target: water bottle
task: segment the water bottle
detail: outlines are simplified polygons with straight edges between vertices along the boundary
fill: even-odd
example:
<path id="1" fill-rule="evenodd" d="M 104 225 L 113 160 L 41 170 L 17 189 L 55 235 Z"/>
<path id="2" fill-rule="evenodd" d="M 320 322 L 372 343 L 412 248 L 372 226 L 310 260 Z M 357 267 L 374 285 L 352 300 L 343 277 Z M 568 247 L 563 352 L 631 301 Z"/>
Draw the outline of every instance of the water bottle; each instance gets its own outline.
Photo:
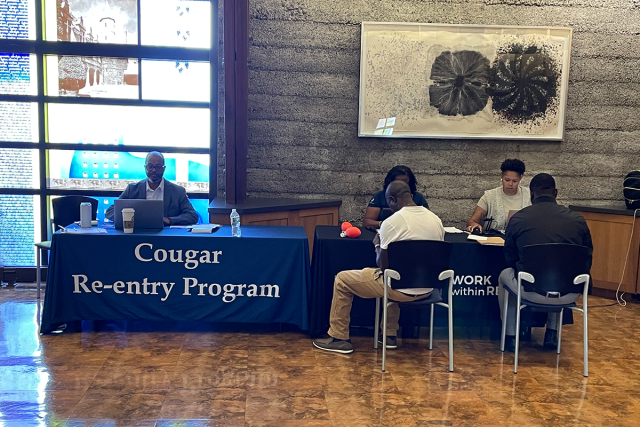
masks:
<path id="1" fill-rule="evenodd" d="M 84 202 L 80 204 L 80 224 L 81 228 L 91 228 L 91 222 L 92 218 L 91 211 L 91 203 L 85 202 Z"/>
<path id="2" fill-rule="evenodd" d="M 241 235 L 240 221 L 240 217 L 236 210 L 237 209 L 232 209 L 230 216 L 232 231 L 232 237 L 240 237 Z"/>

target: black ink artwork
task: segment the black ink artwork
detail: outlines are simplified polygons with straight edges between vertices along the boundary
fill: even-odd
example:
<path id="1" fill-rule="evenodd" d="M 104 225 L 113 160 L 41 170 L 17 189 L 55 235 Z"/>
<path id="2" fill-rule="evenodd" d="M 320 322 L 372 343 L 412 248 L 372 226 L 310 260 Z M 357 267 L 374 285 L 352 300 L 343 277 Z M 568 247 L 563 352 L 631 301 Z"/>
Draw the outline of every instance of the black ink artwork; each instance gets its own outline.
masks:
<path id="1" fill-rule="evenodd" d="M 555 114 L 555 99 L 557 95 L 558 80 L 560 76 L 554 59 L 539 46 L 525 46 L 521 44 L 515 44 L 498 49 L 498 54 L 491 67 L 490 80 L 488 92 L 491 96 L 493 111 L 507 120 L 514 123 L 522 123 L 543 117 L 549 114 Z"/>
<path id="2" fill-rule="evenodd" d="M 438 109 L 440 114 L 450 116 L 462 115 L 466 116 L 475 114 L 483 109 L 489 100 L 486 91 L 489 80 L 489 60 L 479 52 L 468 50 L 452 52 L 444 51 L 436 58 L 432 66 L 430 78 L 433 82 L 429 87 L 430 105 Z"/>

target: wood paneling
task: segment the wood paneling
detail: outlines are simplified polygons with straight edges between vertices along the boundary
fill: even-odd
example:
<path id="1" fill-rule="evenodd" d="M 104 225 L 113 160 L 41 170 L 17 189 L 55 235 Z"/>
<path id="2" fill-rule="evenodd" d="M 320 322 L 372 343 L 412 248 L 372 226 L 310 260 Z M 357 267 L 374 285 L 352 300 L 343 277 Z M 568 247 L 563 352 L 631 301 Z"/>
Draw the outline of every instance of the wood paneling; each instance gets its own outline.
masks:
<path id="1" fill-rule="evenodd" d="M 305 209 L 285 210 L 273 212 L 249 214 L 241 214 L 241 224 L 246 225 L 268 225 L 301 226 L 305 229 L 309 242 L 310 255 L 313 247 L 315 227 L 318 225 L 338 225 L 339 206 Z M 229 216 L 225 214 L 210 214 L 209 223 L 229 224 Z"/>
<path id="2" fill-rule="evenodd" d="M 638 271 L 638 260 L 640 252 L 640 219 L 635 219 L 631 216 L 586 212 L 578 212 L 585 218 L 590 229 L 594 248 L 593 257 L 593 263 L 591 271 L 594 287 L 616 291 L 618 287 L 624 270 L 624 276 L 620 290 L 624 292 L 637 293 Z"/>

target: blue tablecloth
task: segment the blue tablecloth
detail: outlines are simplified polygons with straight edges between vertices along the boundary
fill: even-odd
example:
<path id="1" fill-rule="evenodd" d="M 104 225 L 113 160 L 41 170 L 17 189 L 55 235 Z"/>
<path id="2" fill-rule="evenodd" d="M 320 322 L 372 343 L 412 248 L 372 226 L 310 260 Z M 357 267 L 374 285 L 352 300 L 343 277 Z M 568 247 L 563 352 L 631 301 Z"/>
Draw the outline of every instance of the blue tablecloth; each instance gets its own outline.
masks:
<path id="1" fill-rule="evenodd" d="M 61 324 L 75 320 L 128 319 L 259 323 L 289 323 L 308 330 L 307 298 L 310 286 L 309 250 L 307 238 L 303 227 L 261 226 L 242 226 L 242 238 L 232 238 L 230 227 L 224 226 L 214 234 L 193 234 L 184 229 L 167 229 L 155 232 L 128 234 L 109 228 L 107 234 L 56 233 L 53 237 L 41 331 L 48 334 Z"/>

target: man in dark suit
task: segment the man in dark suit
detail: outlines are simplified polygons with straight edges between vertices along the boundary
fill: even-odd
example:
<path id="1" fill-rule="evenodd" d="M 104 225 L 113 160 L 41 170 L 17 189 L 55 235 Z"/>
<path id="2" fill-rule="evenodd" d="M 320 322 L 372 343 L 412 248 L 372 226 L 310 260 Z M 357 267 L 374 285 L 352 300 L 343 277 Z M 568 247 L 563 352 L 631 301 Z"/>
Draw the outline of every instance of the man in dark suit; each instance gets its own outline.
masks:
<path id="1" fill-rule="evenodd" d="M 508 224 L 506 231 L 504 250 L 507 266 L 500 275 L 499 280 L 503 287 L 509 287 L 513 292 L 517 292 L 517 271 L 522 270 L 522 250 L 524 246 L 536 244 L 559 243 L 582 245 L 589 249 L 588 269 L 591 265 L 593 247 L 589 228 L 583 217 L 556 202 L 557 192 L 554 179 L 550 174 L 542 173 L 534 176 L 530 183 L 530 188 L 532 205 L 524 208 L 513 215 Z M 504 298 L 509 297 L 506 331 L 507 338 L 505 346 L 507 350 L 513 352 L 515 348 L 516 309 L 517 301 L 515 297 L 504 290 L 498 299 L 503 308 Z M 535 303 L 548 304 L 567 304 L 576 301 L 580 294 L 574 293 L 563 295 L 543 295 L 522 290 L 521 294 L 523 298 Z M 558 313 L 548 313 L 547 326 L 544 339 L 544 347 L 550 349 L 557 348 L 557 329 Z"/>
<path id="2" fill-rule="evenodd" d="M 152 199 L 164 201 L 164 225 L 185 225 L 198 223 L 198 215 L 187 197 L 185 189 L 164 179 L 163 176 L 165 169 L 164 157 L 161 153 L 153 151 L 148 154 L 145 161 L 145 167 L 147 179 L 134 183 L 128 185 L 124 192 L 120 195 L 119 199 Z M 112 204 L 104 214 L 110 220 L 114 221 L 114 207 Z"/>

